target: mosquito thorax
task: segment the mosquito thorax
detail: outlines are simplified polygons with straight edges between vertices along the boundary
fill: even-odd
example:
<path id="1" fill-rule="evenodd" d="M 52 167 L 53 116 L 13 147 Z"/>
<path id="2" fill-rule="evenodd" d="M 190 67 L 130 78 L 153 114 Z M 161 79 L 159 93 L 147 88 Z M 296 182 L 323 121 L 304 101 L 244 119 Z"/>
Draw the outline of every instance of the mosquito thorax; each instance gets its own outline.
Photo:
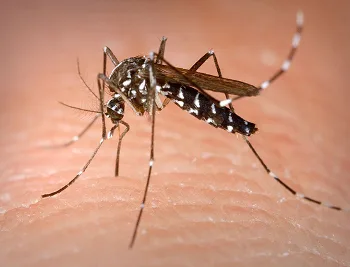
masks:
<path id="1" fill-rule="evenodd" d="M 137 57 L 132 57 L 124 60 L 117 65 L 113 70 L 109 78 L 121 91 L 128 98 L 140 115 L 143 115 L 147 108 L 147 101 L 148 87 L 149 83 L 146 79 L 142 77 L 141 72 L 148 68 L 149 58 L 142 56 Z M 117 93 L 114 89 L 110 88 L 113 93 Z"/>
<path id="2" fill-rule="evenodd" d="M 107 108 L 106 114 L 105 112 L 106 117 L 110 118 L 113 123 L 116 124 L 121 120 L 123 119 L 124 115 L 125 104 L 121 97 L 115 96 L 115 97 L 108 101 L 106 105 L 106 110 Z"/>

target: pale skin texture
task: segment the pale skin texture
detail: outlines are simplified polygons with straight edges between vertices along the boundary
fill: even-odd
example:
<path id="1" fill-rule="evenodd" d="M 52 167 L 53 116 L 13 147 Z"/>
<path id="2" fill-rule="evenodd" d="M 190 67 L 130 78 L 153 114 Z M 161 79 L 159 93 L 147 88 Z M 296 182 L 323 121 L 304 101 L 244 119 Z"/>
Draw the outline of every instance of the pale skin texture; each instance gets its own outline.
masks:
<path id="1" fill-rule="evenodd" d="M 148 162 L 150 135 L 150 124 L 147 117 L 137 117 L 127 108 L 125 119 L 132 127 L 122 146 L 121 177 L 113 177 L 117 137 L 106 142 L 88 169 L 78 181 L 57 197 L 41 200 L 40 195 L 57 189 L 73 178 L 88 159 L 100 140 L 101 131 L 98 123 L 76 145 L 63 149 L 44 149 L 46 145 L 67 141 L 79 132 L 92 118 L 91 114 L 74 111 L 57 104 L 58 100 L 85 108 L 98 109 L 98 104 L 78 78 L 75 59 L 79 57 L 83 75 L 96 92 L 96 74 L 102 70 L 102 48 L 107 44 L 119 59 L 156 51 L 163 35 L 169 37 L 165 57 L 176 66 L 187 68 L 211 48 L 215 49 L 224 76 L 258 85 L 279 68 L 288 51 L 295 28 L 295 14 L 300 8 L 305 13 L 305 29 L 299 50 L 289 72 L 256 98 L 242 99 L 234 103 L 237 114 L 256 123 L 259 130 L 250 140 L 272 170 L 299 192 L 346 208 L 350 207 L 349 151 L 350 147 L 348 71 L 350 50 L 348 3 L 339 1 L 335 6 L 314 1 L 289 4 L 278 1 L 209 2 L 198 5 L 188 2 L 164 5 L 160 2 L 153 5 L 135 1 L 100 5 L 85 3 L 62 3 L 52 6 L 44 2 L 2 7 L 2 83 L 1 111 L 0 214 L 0 266 L 234 266 L 350 266 L 350 213 L 331 210 L 296 199 L 266 174 L 241 138 L 209 126 L 171 104 L 157 115 L 154 171 L 147 204 L 134 250 L 129 251 L 128 246 L 144 188 Z M 200 71 L 215 74 L 214 63 L 210 60 Z"/>

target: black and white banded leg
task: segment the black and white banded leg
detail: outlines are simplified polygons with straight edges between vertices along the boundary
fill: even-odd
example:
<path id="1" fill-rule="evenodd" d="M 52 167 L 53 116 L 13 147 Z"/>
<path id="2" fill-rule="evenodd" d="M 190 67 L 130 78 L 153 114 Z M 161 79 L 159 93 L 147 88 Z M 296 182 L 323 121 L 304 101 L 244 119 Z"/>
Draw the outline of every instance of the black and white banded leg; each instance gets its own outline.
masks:
<path id="1" fill-rule="evenodd" d="M 55 195 L 63 191 L 75 182 L 85 171 L 95 156 L 105 140 L 106 140 L 106 137 L 102 137 L 99 144 L 88 161 L 84 166 L 70 182 L 64 186 L 57 190 L 53 192 L 47 194 L 43 194 L 42 197 L 43 198 L 50 197 Z M 113 135 L 114 130 L 119 126 L 115 125 L 111 128 L 111 129 L 109 133 L 108 132 L 108 136 L 110 139 Z"/>
<path id="2" fill-rule="evenodd" d="M 155 123 L 155 113 L 156 115 L 155 99 L 157 91 L 156 90 L 156 83 L 154 63 L 154 53 L 150 53 L 150 67 L 149 71 L 150 89 L 148 93 L 150 95 L 149 100 L 149 112 L 151 115 L 151 143 L 150 148 L 149 167 L 147 179 L 139 212 L 129 247 L 131 249 L 133 246 L 137 236 L 139 225 L 141 220 L 147 197 L 153 165 L 154 163 L 154 145 Z"/>
<path id="3" fill-rule="evenodd" d="M 292 44 L 291 48 L 287 57 L 284 61 L 282 65 L 279 70 L 274 73 L 269 79 L 265 81 L 258 87 L 259 93 L 270 86 L 272 82 L 273 82 L 277 79 L 289 69 L 295 54 L 298 48 L 301 38 L 301 34 L 303 29 L 304 19 L 303 13 L 300 10 L 297 14 L 296 19 L 296 31 L 292 39 Z M 228 98 L 220 102 L 220 106 L 225 106 L 231 103 L 236 100 L 245 97 L 243 96 L 239 96 L 232 98 Z"/>
<path id="4" fill-rule="evenodd" d="M 297 18 L 297 30 L 293 37 L 292 42 L 292 47 L 287 58 L 282 65 L 282 66 L 269 80 L 265 81 L 258 87 L 260 91 L 265 89 L 274 81 L 289 69 L 293 58 L 300 42 L 301 34 L 303 27 L 303 13 L 298 11 Z M 331 209 L 340 210 L 346 210 L 338 206 L 335 206 L 326 202 L 323 202 L 307 196 L 294 190 L 294 189 L 281 180 L 275 173 L 270 170 L 262 159 L 246 136 L 242 135 L 242 137 L 265 170 L 269 176 L 273 178 L 281 185 L 291 193 L 298 198 L 320 205 L 324 206 Z M 233 99 L 234 100 L 241 98 L 240 96 Z"/>
<path id="5" fill-rule="evenodd" d="M 102 136 L 98 146 L 96 148 L 92 154 L 90 158 L 84 166 L 71 181 L 64 186 L 57 190 L 53 192 L 46 194 L 42 194 L 42 198 L 50 197 L 55 195 L 61 192 L 67 188 L 75 182 L 85 171 L 95 156 L 105 140 L 111 138 L 113 135 L 114 130 L 118 127 L 118 125 L 114 125 L 108 133 L 108 135 L 106 132 L 105 117 L 103 113 L 104 105 L 103 100 L 104 102 L 104 88 L 105 87 L 101 86 L 101 83 L 99 78 L 97 81 L 98 82 L 99 90 L 100 110 L 102 118 Z"/>
<path id="6" fill-rule="evenodd" d="M 51 145 L 47 148 L 58 148 L 67 147 L 71 145 L 81 139 L 82 137 L 92 126 L 101 115 L 101 113 L 96 111 L 92 111 L 90 110 L 84 109 L 77 107 L 71 106 L 61 102 L 59 102 L 63 105 L 74 109 L 91 112 L 98 113 L 94 117 L 89 123 L 90 124 L 86 125 L 80 133 L 72 137 L 71 140 L 61 144 L 57 144 Z"/>
<path id="7" fill-rule="evenodd" d="M 270 170 L 262 159 L 257 152 L 250 142 L 247 137 L 242 135 L 243 138 L 250 148 L 263 167 L 267 173 L 269 175 L 273 178 L 281 185 L 291 193 L 297 197 L 297 198 L 304 199 L 310 202 L 327 207 L 328 208 L 337 210 L 350 211 L 350 210 L 341 208 L 342 207 L 336 206 L 335 206 L 326 202 L 320 201 L 309 197 L 303 194 L 296 191 L 284 182 L 274 173 Z"/>

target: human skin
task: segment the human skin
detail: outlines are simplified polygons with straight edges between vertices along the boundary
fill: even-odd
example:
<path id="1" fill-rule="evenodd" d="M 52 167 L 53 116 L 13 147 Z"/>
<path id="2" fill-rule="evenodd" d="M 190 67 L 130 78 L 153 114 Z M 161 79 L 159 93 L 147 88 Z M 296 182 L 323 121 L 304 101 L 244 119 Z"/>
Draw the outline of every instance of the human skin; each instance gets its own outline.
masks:
<path id="1" fill-rule="evenodd" d="M 305 13 L 305 28 L 299 49 L 290 70 L 258 97 L 242 99 L 234 103 L 236 112 L 244 118 L 257 124 L 259 131 L 249 139 L 271 169 L 298 192 L 346 208 L 350 207 L 349 151 L 350 145 L 348 72 L 350 59 L 349 4 L 345 1 L 332 5 L 326 2 L 304 1 L 293 3 L 277 1 L 214 1 L 165 3 L 161 2 L 147 3 L 142 1 L 90 3 L 86 1 L 51 3 L 31 1 L 4 6 L 1 11 L 2 27 L 1 113 L 0 210 L 0 266 L 350 266 L 350 212 L 332 210 L 295 198 L 267 174 L 242 139 L 197 120 L 171 103 L 156 116 L 155 161 L 147 203 L 134 249 L 128 248 L 143 192 L 148 165 L 151 126 L 147 117 L 138 117 L 127 107 L 125 120 L 132 126 L 122 146 L 120 177 L 113 177 L 117 136 L 105 143 L 85 173 L 69 188 L 53 198 L 41 199 L 40 195 L 56 190 L 72 179 L 86 162 L 101 138 L 101 127 L 97 124 L 77 143 L 65 149 L 48 149 L 47 146 L 67 141 L 84 128 L 92 118 L 91 114 L 79 112 L 59 105 L 58 101 L 85 108 L 98 109 L 98 104 L 79 80 L 75 59 L 79 57 L 82 74 L 96 92 L 96 74 L 102 71 L 102 49 L 106 45 L 112 49 L 119 60 L 157 50 L 162 36 L 168 36 L 165 57 L 176 66 L 187 68 L 211 48 L 215 50 L 224 76 L 258 85 L 277 70 L 287 54 L 295 27 L 295 14 L 299 9 Z M 215 74 L 214 64 L 210 60 L 199 71 Z"/>

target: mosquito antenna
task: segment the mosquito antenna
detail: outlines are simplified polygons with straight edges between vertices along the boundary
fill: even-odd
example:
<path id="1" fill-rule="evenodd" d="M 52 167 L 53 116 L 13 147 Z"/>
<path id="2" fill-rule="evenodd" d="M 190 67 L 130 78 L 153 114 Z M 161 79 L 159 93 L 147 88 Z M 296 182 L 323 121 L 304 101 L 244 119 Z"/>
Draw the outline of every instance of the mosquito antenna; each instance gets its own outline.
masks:
<path id="1" fill-rule="evenodd" d="M 84 84 L 91 94 L 93 94 L 93 96 L 99 100 L 100 100 L 99 98 L 88 85 L 85 81 L 85 80 L 82 76 L 80 69 L 79 58 L 77 58 L 77 64 L 78 74 L 81 80 Z"/>
<path id="2" fill-rule="evenodd" d="M 100 113 L 101 115 L 101 111 L 98 111 L 86 109 L 74 106 L 72 106 L 60 101 L 58 101 L 58 103 L 64 106 L 74 109 L 87 112 L 96 113 Z"/>

